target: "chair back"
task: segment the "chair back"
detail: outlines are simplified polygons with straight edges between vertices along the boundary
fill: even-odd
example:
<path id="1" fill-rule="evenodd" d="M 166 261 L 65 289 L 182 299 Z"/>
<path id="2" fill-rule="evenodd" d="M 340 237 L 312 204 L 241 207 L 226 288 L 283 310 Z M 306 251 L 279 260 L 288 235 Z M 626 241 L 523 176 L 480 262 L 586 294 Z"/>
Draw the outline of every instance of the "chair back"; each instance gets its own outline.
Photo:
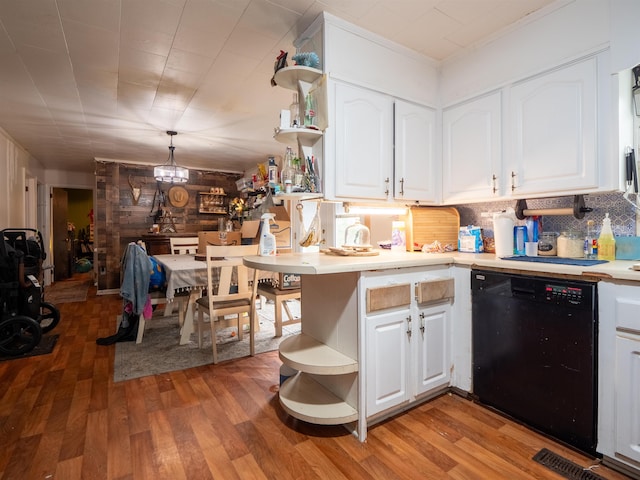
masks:
<path id="1" fill-rule="evenodd" d="M 210 309 L 214 309 L 212 303 L 246 299 L 250 299 L 256 295 L 258 274 L 258 270 L 253 271 L 253 277 L 250 284 L 249 269 L 243 263 L 243 256 L 256 255 L 258 252 L 258 245 L 224 246 L 207 245 L 206 250 L 207 275 Z"/>
<path id="2" fill-rule="evenodd" d="M 170 246 L 171 254 L 196 254 L 197 252 L 199 241 L 198 237 L 170 237 Z"/>

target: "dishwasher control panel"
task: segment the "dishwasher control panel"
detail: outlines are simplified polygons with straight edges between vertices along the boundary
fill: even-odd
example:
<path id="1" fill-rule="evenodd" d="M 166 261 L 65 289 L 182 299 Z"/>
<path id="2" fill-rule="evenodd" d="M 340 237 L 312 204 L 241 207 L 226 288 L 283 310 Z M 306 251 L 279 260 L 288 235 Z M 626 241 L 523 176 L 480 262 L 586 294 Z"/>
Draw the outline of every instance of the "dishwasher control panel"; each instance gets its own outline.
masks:
<path id="1" fill-rule="evenodd" d="M 583 300 L 583 288 L 579 287 L 571 286 L 560 284 L 545 284 L 546 301 L 547 300 L 557 304 L 561 304 L 580 305 Z"/>

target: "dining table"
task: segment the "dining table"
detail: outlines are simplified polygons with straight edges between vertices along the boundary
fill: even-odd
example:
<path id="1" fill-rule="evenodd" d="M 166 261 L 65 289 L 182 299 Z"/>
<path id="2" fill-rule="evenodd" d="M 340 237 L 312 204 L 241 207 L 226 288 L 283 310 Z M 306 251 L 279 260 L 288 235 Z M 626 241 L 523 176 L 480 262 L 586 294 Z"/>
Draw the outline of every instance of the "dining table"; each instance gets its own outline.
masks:
<path id="1" fill-rule="evenodd" d="M 180 345 L 188 344 L 191 336 L 194 330 L 193 313 L 192 305 L 207 286 L 207 279 L 206 260 L 197 260 L 194 254 L 160 254 L 153 256 L 164 269 L 166 277 L 166 298 L 168 302 L 172 302 L 177 294 L 188 292 L 188 300 L 185 308 L 183 325 L 181 325 L 180 336 Z"/>
<path id="2" fill-rule="evenodd" d="M 159 254 L 153 256 L 164 269 L 166 277 L 166 298 L 168 302 L 172 302 L 177 294 L 188 292 L 188 299 L 185 309 L 183 323 L 180 330 L 180 345 L 189 344 L 191 335 L 194 331 L 194 315 L 192 305 L 207 287 L 207 261 L 193 254 Z M 279 275 L 266 271 L 260 271 L 259 281 L 269 281 L 277 282 Z"/>

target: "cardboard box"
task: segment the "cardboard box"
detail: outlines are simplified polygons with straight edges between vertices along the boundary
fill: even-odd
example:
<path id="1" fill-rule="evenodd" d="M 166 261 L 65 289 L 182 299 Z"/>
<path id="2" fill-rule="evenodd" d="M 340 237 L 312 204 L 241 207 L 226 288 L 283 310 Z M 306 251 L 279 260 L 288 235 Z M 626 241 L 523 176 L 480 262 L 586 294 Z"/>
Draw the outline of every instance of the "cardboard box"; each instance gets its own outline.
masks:
<path id="1" fill-rule="evenodd" d="M 284 250 L 288 250 L 292 248 L 292 232 L 290 219 L 285 207 L 281 206 L 275 206 L 270 209 L 270 212 L 275 214 L 275 223 L 271 221 L 271 233 L 275 236 L 277 249 L 279 251 Z"/>
<path id="2" fill-rule="evenodd" d="M 277 220 L 276 224 L 271 223 L 271 233 L 275 236 L 276 240 L 277 249 L 278 251 L 290 249 L 292 248 L 291 236 L 291 222 L 289 221 Z"/>
<path id="3" fill-rule="evenodd" d="M 254 239 L 258 237 L 260 226 L 260 220 L 244 220 L 240 231 L 243 239 L 250 238 Z"/>
<path id="4" fill-rule="evenodd" d="M 206 255 L 206 245 L 222 245 L 218 231 L 202 231 L 198 233 L 198 248 L 197 253 L 200 255 Z M 227 238 L 226 245 L 241 245 L 241 233 L 236 231 L 232 232 L 227 232 Z"/>
<path id="5" fill-rule="evenodd" d="M 293 289 L 297 289 L 301 287 L 301 277 L 299 274 L 291 273 L 279 273 L 279 279 L 278 288 L 281 290 Z"/>

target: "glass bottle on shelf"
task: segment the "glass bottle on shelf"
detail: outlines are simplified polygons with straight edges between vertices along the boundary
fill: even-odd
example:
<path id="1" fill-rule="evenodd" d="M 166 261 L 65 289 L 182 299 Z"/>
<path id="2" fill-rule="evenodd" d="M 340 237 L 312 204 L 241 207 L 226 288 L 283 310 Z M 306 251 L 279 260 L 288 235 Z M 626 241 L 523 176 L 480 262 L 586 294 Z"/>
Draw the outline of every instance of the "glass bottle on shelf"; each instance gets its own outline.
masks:
<path id="1" fill-rule="evenodd" d="M 316 112 L 315 99 L 311 93 L 308 93 L 305 98 L 304 121 L 304 127 L 314 127 L 316 123 Z"/>
<path id="2" fill-rule="evenodd" d="M 291 147 L 287 146 L 286 151 L 284 158 L 283 165 L 281 172 L 281 181 L 284 187 L 285 193 L 292 193 L 295 180 L 295 169 L 293 165 L 293 157 L 294 159 L 293 151 Z"/>
<path id="3" fill-rule="evenodd" d="M 297 127 L 301 126 L 300 123 L 300 112 L 298 98 L 298 94 L 293 92 L 293 100 L 289 108 L 290 111 L 291 127 Z"/>
<path id="4" fill-rule="evenodd" d="M 293 191 L 304 191 L 304 173 L 302 169 L 301 162 L 300 158 L 297 157 L 293 159 L 293 164 L 295 172 L 293 184 Z"/>
<path id="5" fill-rule="evenodd" d="M 268 182 L 270 187 L 274 189 L 278 181 L 278 165 L 276 164 L 275 157 L 269 155 L 268 160 L 268 166 L 267 170 L 268 176 Z"/>

